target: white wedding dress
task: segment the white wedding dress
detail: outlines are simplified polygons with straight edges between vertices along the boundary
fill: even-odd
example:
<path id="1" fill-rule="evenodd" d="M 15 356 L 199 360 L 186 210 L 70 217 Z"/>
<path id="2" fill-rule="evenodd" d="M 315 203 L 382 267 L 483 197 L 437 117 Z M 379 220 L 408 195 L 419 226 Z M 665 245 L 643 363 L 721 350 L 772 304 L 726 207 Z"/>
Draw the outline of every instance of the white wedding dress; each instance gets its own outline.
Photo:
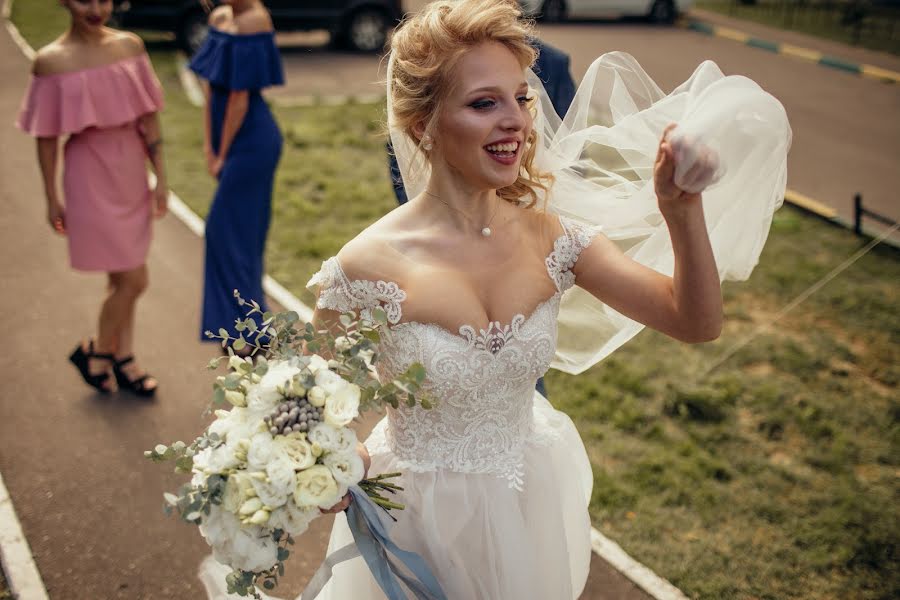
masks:
<path id="1" fill-rule="evenodd" d="M 487 331 L 463 325 L 456 333 L 430 323 L 402 322 L 405 291 L 392 282 L 348 279 L 336 257 L 327 260 L 310 282 L 319 288 L 318 308 L 364 313 L 379 306 L 387 312 L 390 325 L 380 345 L 379 375 L 389 380 L 415 362 L 423 364 L 428 375 L 423 391 L 436 402 L 434 408 L 391 408 L 365 443 L 372 457 L 371 474 L 402 471 L 397 501 L 406 505 L 391 528 L 391 536 L 401 548 L 419 553 L 432 569 L 450 600 L 569 600 L 581 595 L 590 564 L 590 522 L 587 510 L 592 488 L 592 472 L 583 444 L 571 420 L 535 391 L 536 380 L 546 372 L 555 354 L 558 311 L 562 294 L 575 283 L 571 269 L 593 236 L 590 229 L 562 219 L 564 232 L 546 258 L 546 271 L 558 291 L 527 315 L 517 315 L 508 323 L 491 323 Z M 385 598 L 362 558 L 337 565 L 333 578 L 320 596 L 323 600 L 372 600 Z M 343 513 L 336 520 L 329 547 L 329 553 L 353 541 Z"/>

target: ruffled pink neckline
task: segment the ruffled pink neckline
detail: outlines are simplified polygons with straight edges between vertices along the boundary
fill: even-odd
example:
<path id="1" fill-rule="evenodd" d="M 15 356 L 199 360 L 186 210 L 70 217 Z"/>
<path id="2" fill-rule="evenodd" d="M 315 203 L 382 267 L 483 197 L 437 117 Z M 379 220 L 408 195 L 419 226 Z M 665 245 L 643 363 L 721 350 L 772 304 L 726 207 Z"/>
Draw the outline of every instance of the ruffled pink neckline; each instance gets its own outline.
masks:
<path id="1" fill-rule="evenodd" d="M 53 137 L 78 133 L 90 128 L 112 128 L 130 123 L 144 115 L 159 111 L 163 104 L 163 93 L 148 56 L 144 53 L 107 64 L 71 71 L 32 76 L 16 124 L 21 130 L 38 137 Z"/>

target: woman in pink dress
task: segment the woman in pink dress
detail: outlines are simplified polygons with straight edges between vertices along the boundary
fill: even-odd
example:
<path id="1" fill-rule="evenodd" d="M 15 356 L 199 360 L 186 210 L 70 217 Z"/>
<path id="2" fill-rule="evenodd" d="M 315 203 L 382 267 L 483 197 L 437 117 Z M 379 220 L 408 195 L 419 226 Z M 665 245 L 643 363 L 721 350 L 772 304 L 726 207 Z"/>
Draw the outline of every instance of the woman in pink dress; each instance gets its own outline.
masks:
<path id="1" fill-rule="evenodd" d="M 70 27 L 61 37 L 40 49 L 34 61 L 33 75 L 16 125 L 36 138 L 48 209 L 47 221 L 56 233 L 67 237 L 71 266 L 76 270 L 108 273 L 108 292 L 101 307 L 96 338 L 78 344 L 70 357 L 86 383 L 102 392 L 112 392 L 116 386 L 144 397 L 154 396 L 158 383 L 135 363 L 132 351 L 136 301 L 148 285 L 146 262 L 153 218 L 163 216 L 167 209 L 167 189 L 157 112 L 162 108 L 162 91 L 139 36 L 104 27 L 113 9 L 113 0 L 60 0 L 71 16 Z M 60 197 L 56 181 L 59 158 L 59 139 L 66 136 L 63 155 L 63 193 Z M 156 186 L 149 188 L 146 167 L 148 157 L 156 174 Z"/>

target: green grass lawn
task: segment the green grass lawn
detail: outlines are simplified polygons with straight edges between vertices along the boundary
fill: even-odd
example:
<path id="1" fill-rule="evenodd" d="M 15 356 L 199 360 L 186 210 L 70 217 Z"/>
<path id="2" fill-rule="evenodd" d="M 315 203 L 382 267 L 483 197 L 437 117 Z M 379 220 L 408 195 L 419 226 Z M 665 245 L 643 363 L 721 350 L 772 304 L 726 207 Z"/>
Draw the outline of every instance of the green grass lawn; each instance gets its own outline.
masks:
<path id="1" fill-rule="evenodd" d="M 861 2 L 867 7 L 866 16 L 861 20 L 858 34 L 854 26 L 842 23 L 844 9 L 850 2 L 799 2 L 795 0 L 758 0 L 753 4 L 744 4 L 734 0 L 697 0 L 696 7 L 778 28 L 793 30 L 844 43 L 900 55 L 900 28 L 896 25 L 900 17 L 900 10 L 882 5 L 873 7 L 870 3 Z"/>
<path id="2" fill-rule="evenodd" d="M 590 511 L 595 525 L 634 556 L 696 599 L 886 599 L 900 596 L 898 484 L 900 473 L 900 345 L 899 290 L 900 252 L 885 246 L 873 251 L 703 379 L 700 373 L 744 336 L 766 323 L 780 308 L 860 247 L 861 239 L 788 206 L 777 213 L 767 248 L 749 283 L 725 285 L 727 323 L 720 341 L 689 347 L 647 330 L 598 366 L 577 377 L 551 372 L 547 382 L 552 402 L 575 419 L 593 462 L 595 482 Z M 383 109 L 379 104 L 341 107 L 273 108 L 286 137 L 277 181 L 267 257 L 268 271 L 305 302 L 312 300 L 303 285 L 324 259 L 336 253 L 343 243 L 394 206 L 380 134 Z M 153 61 L 168 93 L 163 120 L 172 188 L 202 216 L 215 190 L 202 157 L 202 112 L 189 104 L 178 86 L 173 53 L 154 50 Z M 24 21 L 41 18 L 40 2 L 18 0 L 15 14 L 23 32 L 38 39 L 40 27 L 26 28 Z"/>

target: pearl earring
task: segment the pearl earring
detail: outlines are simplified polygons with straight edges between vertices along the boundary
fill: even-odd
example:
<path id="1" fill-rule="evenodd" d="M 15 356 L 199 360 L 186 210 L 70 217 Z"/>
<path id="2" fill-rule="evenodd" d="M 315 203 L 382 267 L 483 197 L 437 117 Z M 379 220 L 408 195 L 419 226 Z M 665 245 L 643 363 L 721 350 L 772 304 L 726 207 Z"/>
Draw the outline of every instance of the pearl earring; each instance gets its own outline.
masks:
<path id="1" fill-rule="evenodd" d="M 433 147 L 433 138 L 429 135 L 426 134 L 422 140 L 422 148 L 426 151 L 431 151 Z"/>

